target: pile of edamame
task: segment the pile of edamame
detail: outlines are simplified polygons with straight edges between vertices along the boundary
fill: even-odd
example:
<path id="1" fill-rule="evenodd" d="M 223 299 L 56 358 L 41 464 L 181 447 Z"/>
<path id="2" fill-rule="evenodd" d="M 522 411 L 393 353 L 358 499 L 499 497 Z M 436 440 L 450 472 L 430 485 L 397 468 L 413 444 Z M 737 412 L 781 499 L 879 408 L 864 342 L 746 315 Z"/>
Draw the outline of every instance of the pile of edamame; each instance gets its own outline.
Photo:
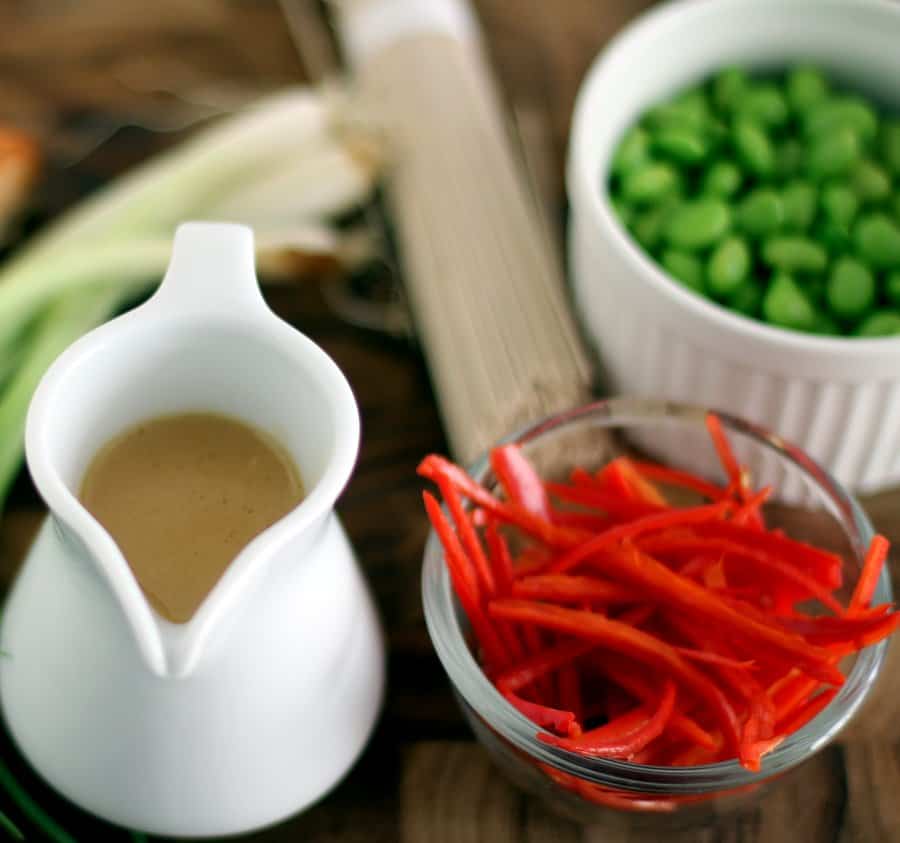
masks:
<path id="1" fill-rule="evenodd" d="M 706 82 L 650 109 L 620 140 L 611 163 L 609 189 L 611 203 L 620 220 L 669 275 L 692 290 L 742 314 L 784 328 L 820 334 L 871 337 L 900 334 L 900 195 L 895 187 L 900 174 L 900 119 L 881 114 L 875 104 L 856 94 L 836 89 L 820 69 L 804 64 L 777 76 L 754 78 L 741 68 L 726 68 Z"/>

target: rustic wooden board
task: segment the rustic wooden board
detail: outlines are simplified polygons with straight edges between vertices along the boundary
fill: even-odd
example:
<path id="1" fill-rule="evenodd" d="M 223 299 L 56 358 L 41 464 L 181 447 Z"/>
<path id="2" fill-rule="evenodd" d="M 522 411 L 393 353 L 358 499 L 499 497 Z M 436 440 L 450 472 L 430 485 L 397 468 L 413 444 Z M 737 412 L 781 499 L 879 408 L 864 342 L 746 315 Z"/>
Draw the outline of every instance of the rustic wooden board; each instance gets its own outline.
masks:
<path id="1" fill-rule="evenodd" d="M 317 843 L 546 843 L 638 843 L 660 839 L 659 835 L 584 829 L 552 815 L 508 784 L 473 740 L 458 712 L 425 631 L 419 596 L 419 570 L 426 531 L 414 469 L 424 452 L 446 449 L 426 373 L 416 348 L 349 328 L 331 314 L 313 285 L 271 293 L 272 306 L 323 346 L 346 372 L 361 405 L 364 437 L 359 467 L 339 507 L 356 546 L 386 622 L 391 653 L 389 695 L 377 733 L 359 764 L 335 791 L 301 817 L 247 839 Z M 133 0 L 22 0 L 0 4 L 0 117 L 38 131 L 58 161 L 84 153 L 108 127 L 130 122 L 173 128 L 258 92 L 299 78 L 301 70 L 274 0 L 158 0 L 150 8 Z M 703 830 L 666 834 L 673 843 L 880 843 L 900 838 L 900 646 L 894 646 L 887 677 L 873 705 L 858 720 L 848 743 L 829 748 L 767 793 L 757 806 L 737 818 L 719 817 Z M 647 3 L 640 0 L 565 0 L 478 0 L 489 49 L 527 147 L 526 154 L 552 221 L 563 219 L 562 166 L 571 107 L 581 75 L 604 41 Z M 126 128 L 76 167 L 57 171 L 42 191 L 36 221 L 174 138 Z M 26 477 L 22 477 L 0 526 L 0 590 L 10 581 L 43 514 Z M 30 788 L 81 841 L 103 840 L 109 829 L 59 800 L 37 782 L 3 738 L 0 755 L 27 779 Z M 889 492 L 865 501 L 876 526 L 900 546 L 900 492 Z"/>

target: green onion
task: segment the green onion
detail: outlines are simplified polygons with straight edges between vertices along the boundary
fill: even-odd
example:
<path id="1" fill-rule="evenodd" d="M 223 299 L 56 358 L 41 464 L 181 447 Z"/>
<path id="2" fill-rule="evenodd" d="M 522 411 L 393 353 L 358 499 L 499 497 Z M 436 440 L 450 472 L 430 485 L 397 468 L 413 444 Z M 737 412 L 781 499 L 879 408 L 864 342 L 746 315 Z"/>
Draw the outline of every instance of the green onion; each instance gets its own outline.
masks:
<path id="1" fill-rule="evenodd" d="M 8 836 L 16 840 L 22 841 L 25 840 L 25 836 L 21 831 L 12 821 L 8 816 L 1 812 L 0 813 L 0 827 L 5 831 Z"/>
<path id="2" fill-rule="evenodd" d="M 74 837 L 70 835 L 51 818 L 24 790 L 4 763 L 0 759 L 0 788 L 4 789 L 26 818 L 42 831 L 45 836 L 56 843 L 77 843 Z"/>
<path id="3" fill-rule="evenodd" d="M 361 136 L 347 140 L 336 129 L 340 102 L 308 89 L 295 89 L 277 95 L 209 130 L 141 167 L 81 204 L 36 238 L 0 270 L 0 474 L 0 506 L 21 463 L 26 411 L 35 387 L 51 362 L 71 343 L 160 280 L 168 262 L 174 228 L 186 219 L 229 220 L 254 226 L 261 265 L 280 267 L 285 253 L 328 255 L 341 266 L 352 266 L 371 256 L 372 242 L 330 228 L 327 219 L 365 201 L 372 192 L 380 160 L 376 149 Z"/>

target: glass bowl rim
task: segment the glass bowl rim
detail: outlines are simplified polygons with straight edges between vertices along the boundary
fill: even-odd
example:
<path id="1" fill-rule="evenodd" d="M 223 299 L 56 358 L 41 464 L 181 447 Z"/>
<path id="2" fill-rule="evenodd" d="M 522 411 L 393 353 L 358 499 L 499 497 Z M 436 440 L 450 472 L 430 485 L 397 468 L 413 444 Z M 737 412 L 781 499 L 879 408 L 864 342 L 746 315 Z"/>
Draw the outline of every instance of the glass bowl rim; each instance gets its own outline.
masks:
<path id="1" fill-rule="evenodd" d="M 434 648 L 457 693 L 488 726 L 529 757 L 584 780 L 609 787 L 649 793 L 702 794 L 760 783 L 801 763 L 832 741 L 862 705 L 875 683 L 882 666 L 888 641 L 861 650 L 837 696 L 819 715 L 765 756 L 760 772 L 747 771 L 735 760 L 693 767 L 660 767 L 599 758 L 587 758 L 537 741 L 538 727 L 510 705 L 487 679 L 467 645 L 454 608 L 454 601 L 440 543 L 432 529 L 427 538 L 422 569 L 422 595 L 426 625 Z M 542 419 L 500 440 L 498 444 L 531 442 L 542 435 L 589 419 L 605 427 L 660 423 L 668 419 L 700 424 L 708 412 L 716 412 L 727 432 L 733 431 L 756 442 L 800 470 L 839 511 L 842 525 L 848 531 L 858 560 L 874 535 L 874 529 L 858 501 L 807 454 L 763 427 L 716 410 L 678 402 L 628 397 L 601 400 Z M 880 603 L 893 601 L 887 565 L 879 580 L 873 600 Z M 479 483 L 490 471 L 487 452 L 467 469 Z"/>

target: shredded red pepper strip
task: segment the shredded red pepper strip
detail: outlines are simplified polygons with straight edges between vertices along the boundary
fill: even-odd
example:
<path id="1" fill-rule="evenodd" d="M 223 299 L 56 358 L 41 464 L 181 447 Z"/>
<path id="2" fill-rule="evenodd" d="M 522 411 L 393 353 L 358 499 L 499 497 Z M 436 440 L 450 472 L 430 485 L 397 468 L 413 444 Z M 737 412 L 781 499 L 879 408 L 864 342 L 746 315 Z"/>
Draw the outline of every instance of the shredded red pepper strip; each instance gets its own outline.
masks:
<path id="1" fill-rule="evenodd" d="M 635 672 L 634 665 L 613 653 L 603 653 L 591 661 L 603 674 L 637 700 L 646 703 L 656 699 L 657 693 L 647 681 Z M 674 734 L 711 749 L 717 748 L 718 745 L 712 735 L 704 729 L 692 718 L 677 709 L 672 715 L 669 726 Z"/>
<path id="2" fill-rule="evenodd" d="M 496 520 L 492 517 L 488 517 L 485 529 L 485 537 L 488 548 L 488 555 L 496 585 L 498 595 L 504 596 L 510 594 L 515 577 L 515 573 L 511 555 L 507 543 L 498 528 Z"/>
<path id="3" fill-rule="evenodd" d="M 869 606 L 874 595 L 889 548 L 889 543 L 883 535 L 876 535 L 872 540 L 866 553 L 860 574 L 849 603 L 849 609 L 854 612 Z"/>
<path id="4" fill-rule="evenodd" d="M 823 646 L 851 642 L 857 642 L 860 648 L 874 644 L 888 636 L 900 626 L 900 612 L 892 612 L 888 614 L 873 614 L 839 618 L 829 617 L 804 617 L 798 616 L 778 619 L 782 626 L 791 632 L 802 636 L 810 644 Z"/>
<path id="5" fill-rule="evenodd" d="M 676 695 L 676 684 L 668 679 L 653 709 L 644 707 L 633 716 L 625 715 L 618 720 L 584 733 L 576 738 L 560 738 L 554 735 L 539 734 L 538 739 L 558 747 L 584 755 L 615 758 L 630 758 L 662 734 L 674 710 Z"/>
<path id="6" fill-rule="evenodd" d="M 755 493 L 747 495 L 745 500 L 736 510 L 732 518 L 733 523 L 758 529 L 765 526 L 760 511 L 761 506 L 771 497 L 773 490 L 771 486 L 764 486 Z"/>
<path id="7" fill-rule="evenodd" d="M 732 485 L 742 500 L 744 499 L 747 486 L 745 475 L 732 449 L 718 416 L 713 413 L 707 413 L 705 420 L 706 426 L 723 467 Z"/>
<path id="8" fill-rule="evenodd" d="M 644 599 L 633 590 L 618 583 L 610 582 L 593 577 L 564 574 L 544 574 L 524 577 L 514 583 L 511 590 L 513 596 L 526 599 L 545 600 L 568 603 L 575 603 L 599 601 L 605 603 L 620 603 L 635 602 Z"/>
<path id="9" fill-rule="evenodd" d="M 675 646 L 675 650 L 685 657 L 693 661 L 722 666 L 731 668 L 737 670 L 751 670 L 755 665 L 755 660 L 741 660 L 721 655 L 713 652 L 685 647 Z"/>
<path id="10" fill-rule="evenodd" d="M 544 519 L 534 515 L 516 504 L 500 501 L 478 484 L 462 469 L 440 456 L 433 454 L 423 459 L 417 470 L 420 475 L 436 482 L 443 478 L 453 485 L 461 494 L 480 506 L 503 522 L 517 526 L 527 534 L 552 547 L 563 550 L 578 544 L 590 537 L 591 533 L 579 529 L 555 525 Z"/>
<path id="11" fill-rule="evenodd" d="M 761 753 L 757 738 L 769 738 L 773 732 L 776 714 L 774 704 L 761 685 L 752 677 L 745 672 L 722 664 L 713 664 L 721 679 L 747 701 L 749 707 L 746 720 L 741 732 L 741 745 L 739 759 L 751 769 L 758 769 L 761 757 Z M 667 614 L 668 623 L 688 639 L 712 652 L 710 638 L 693 624 L 672 614 Z M 716 642 L 718 649 L 728 649 L 720 642 Z"/>
<path id="12" fill-rule="evenodd" d="M 644 663 L 662 669 L 688 686 L 714 713 L 730 745 L 737 754 L 739 747 L 739 732 L 737 718 L 730 703 L 718 687 L 691 665 L 670 646 L 656 637 L 625 624 L 587 612 L 525 601 L 505 599 L 491 601 L 488 613 L 493 617 L 535 625 L 596 642 L 608 648 L 631 656 Z"/>
<path id="13" fill-rule="evenodd" d="M 796 712 L 821 685 L 809 677 L 791 671 L 784 681 L 780 680 L 772 685 L 767 692 L 773 702 L 776 714 L 775 719 L 776 723 L 784 721 Z"/>
<path id="14" fill-rule="evenodd" d="M 672 571 L 660 562 L 632 546 L 623 552 L 603 554 L 602 560 L 593 560 L 606 574 L 612 574 L 644 589 L 657 600 L 690 613 L 695 617 L 721 624 L 724 632 L 762 643 L 778 653 L 799 663 L 810 674 L 829 684 L 840 685 L 844 680 L 843 674 L 829 662 L 829 653 L 812 646 L 798 636 L 792 635 L 771 623 L 762 623 L 754 617 L 736 611 L 729 604 L 694 581 Z"/>
<path id="15" fill-rule="evenodd" d="M 586 470 L 580 467 L 574 467 L 570 473 L 570 484 L 578 486 L 591 486 L 595 484 L 595 478 Z"/>
<path id="16" fill-rule="evenodd" d="M 552 508 L 551 518 L 554 524 L 590 531 L 591 534 L 607 529 L 615 523 L 613 519 L 607 516 L 593 513 L 571 511 Z"/>
<path id="17" fill-rule="evenodd" d="M 605 475 L 617 474 L 628 490 L 639 500 L 646 504 L 662 508 L 668 508 L 669 504 L 657 488 L 651 483 L 641 476 L 630 459 L 624 456 L 620 456 L 610 462 L 603 471 Z"/>
<path id="18" fill-rule="evenodd" d="M 728 658 L 734 657 L 734 651 L 722 640 L 721 636 L 715 635 L 701 628 L 691 620 L 674 612 L 666 611 L 665 616 L 668 625 L 685 640 L 706 652 L 722 654 Z M 719 677 L 734 691 L 748 702 L 756 695 L 763 692 L 762 686 L 745 671 L 732 669 L 722 664 L 711 664 Z"/>
<path id="19" fill-rule="evenodd" d="M 471 562 L 460 544 L 454 529 L 446 518 L 437 499 L 429 491 L 423 491 L 422 496 L 428 517 L 445 551 L 445 560 L 454 585 L 454 589 L 461 602 L 477 605 L 481 604 L 481 593 L 477 575 Z"/>
<path id="20" fill-rule="evenodd" d="M 726 521 L 720 521 L 691 525 L 690 530 L 702 536 L 718 537 L 737 541 L 747 546 L 770 553 L 779 558 L 790 560 L 794 566 L 805 571 L 824 585 L 834 589 L 840 588 L 843 583 L 843 561 L 840 556 L 786 536 L 774 531 L 764 531 Z"/>
<path id="21" fill-rule="evenodd" d="M 728 494 L 726 489 L 691 473 L 651 462 L 632 460 L 632 464 L 637 471 L 646 478 L 670 485 L 687 489 L 695 492 L 713 501 L 721 500 Z"/>
<path id="22" fill-rule="evenodd" d="M 842 604 L 834 598 L 831 590 L 809 575 L 786 562 L 764 551 L 753 548 L 748 548 L 735 541 L 723 538 L 702 536 L 686 531 L 684 535 L 669 535 L 662 537 L 649 536 L 646 540 L 639 538 L 635 541 L 641 549 L 651 553 L 679 552 L 698 553 L 705 552 L 724 553 L 753 562 L 757 566 L 764 568 L 800 587 L 804 596 L 812 596 L 838 615 L 843 615 L 845 610 Z M 746 566 L 743 571 L 748 574 Z"/>
<path id="23" fill-rule="evenodd" d="M 722 518 L 732 506 L 728 501 L 677 510 L 670 510 L 642 517 L 628 523 L 615 526 L 576 546 L 550 563 L 547 569 L 547 573 L 565 573 L 592 555 L 620 543 L 623 539 L 630 538 L 646 533 L 671 527 L 708 521 Z"/>
<path id="24" fill-rule="evenodd" d="M 489 458 L 492 469 L 506 493 L 509 500 L 519 505 L 525 510 L 546 520 L 551 518 L 550 504 L 543 482 L 527 459 L 523 455 L 520 448 L 513 443 L 492 449 Z"/>
<path id="25" fill-rule="evenodd" d="M 477 534 L 463 505 L 460 495 L 450 482 L 443 478 L 438 480 L 439 488 L 456 526 L 457 534 L 477 574 L 480 584 L 482 596 L 487 599 L 497 594 L 496 584 L 489 564 Z"/>
<path id="26" fill-rule="evenodd" d="M 622 521 L 668 510 L 669 508 L 636 499 L 623 498 L 618 494 L 602 488 L 594 487 L 571 486 L 551 481 L 547 481 L 544 485 L 547 492 L 559 500 L 603 511 L 610 517 Z"/>
<path id="27" fill-rule="evenodd" d="M 573 712 L 556 709 L 526 700 L 511 692 L 507 692 L 502 695 L 522 714 L 541 728 L 550 729 L 561 734 L 576 736 L 582 734 Z"/>
<path id="28" fill-rule="evenodd" d="M 513 665 L 497 677 L 495 684 L 501 692 L 520 690 L 550 672 L 569 663 L 596 648 L 596 644 L 579 640 L 575 640 L 544 649 L 531 655 L 525 661 Z"/>
<path id="29" fill-rule="evenodd" d="M 427 491 L 422 494 L 429 519 L 443 546 L 447 568 L 457 596 L 471 624 L 477 640 L 483 651 L 489 670 L 500 670 L 510 662 L 505 647 L 489 619 L 484 613 L 481 606 L 476 577 L 470 561 L 467 557 L 457 536 L 434 496 Z"/>
<path id="30" fill-rule="evenodd" d="M 838 693 L 838 689 L 828 689 L 809 700 L 800 708 L 784 719 L 780 720 L 776 725 L 776 731 L 781 735 L 787 736 L 799 730 L 825 709 Z"/>

